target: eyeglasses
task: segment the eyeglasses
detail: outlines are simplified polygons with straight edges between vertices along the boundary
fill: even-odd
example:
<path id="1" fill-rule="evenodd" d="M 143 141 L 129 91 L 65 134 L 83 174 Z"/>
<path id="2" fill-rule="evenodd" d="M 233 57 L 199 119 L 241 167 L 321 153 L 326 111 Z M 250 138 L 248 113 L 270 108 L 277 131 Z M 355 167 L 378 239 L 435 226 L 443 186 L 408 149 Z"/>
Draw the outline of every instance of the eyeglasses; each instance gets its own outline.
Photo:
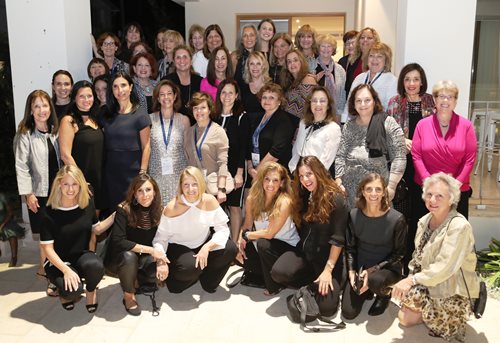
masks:
<path id="1" fill-rule="evenodd" d="M 355 102 L 355 104 L 360 105 L 364 103 L 365 104 L 369 104 L 374 100 L 372 99 L 356 99 Z"/>
<path id="2" fill-rule="evenodd" d="M 348 40 L 345 44 L 346 46 L 350 46 L 355 44 L 355 40 L 354 39 L 352 40 Z"/>
<path id="3" fill-rule="evenodd" d="M 102 46 L 103 45 L 105 47 L 110 47 L 115 46 L 115 42 L 114 41 L 112 42 L 103 42 Z"/>
<path id="4" fill-rule="evenodd" d="M 445 100 L 450 101 L 455 99 L 457 97 L 450 95 L 445 95 L 442 94 L 438 95 L 438 98 L 443 101 Z"/>
<path id="5" fill-rule="evenodd" d="M 378 194 L 382 193 L 383 191 L 384 190 L 380 187 L 366 187 L 364 190 L 364 192 L 368 193 L 372 193 L 374 192 Z"/>

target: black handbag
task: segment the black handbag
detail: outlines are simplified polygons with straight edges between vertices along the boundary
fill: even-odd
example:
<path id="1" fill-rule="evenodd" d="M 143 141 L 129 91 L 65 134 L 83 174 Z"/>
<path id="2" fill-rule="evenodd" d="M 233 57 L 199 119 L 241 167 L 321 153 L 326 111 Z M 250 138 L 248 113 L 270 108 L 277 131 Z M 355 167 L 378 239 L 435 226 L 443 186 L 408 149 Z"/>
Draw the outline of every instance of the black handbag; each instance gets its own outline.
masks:
<path id="1" fill-rule="evenodd" d="M 393 203 L 396 204 L 407 199 L 408 195 L 408 188 L 406 182 L 404 178 L 401 178 L 401 179 L 397 186 L 395 190 L 395 194 L 393 199 Z"/>
<path id="2" fill-rule="evenodd" d="M 473 301 L 470 296 L 470 294 L 468 288 L 462 269 L 460 269 L 463 277 L 467 292 L 473 313 L 474 313 L 475 318 L 480 319 L 483 315 L 485 310 L 487 299 L 487 289 L 486 285 L 484 281 L 480 281 L 479 288 L 479 294 L 478 298 Z"/>

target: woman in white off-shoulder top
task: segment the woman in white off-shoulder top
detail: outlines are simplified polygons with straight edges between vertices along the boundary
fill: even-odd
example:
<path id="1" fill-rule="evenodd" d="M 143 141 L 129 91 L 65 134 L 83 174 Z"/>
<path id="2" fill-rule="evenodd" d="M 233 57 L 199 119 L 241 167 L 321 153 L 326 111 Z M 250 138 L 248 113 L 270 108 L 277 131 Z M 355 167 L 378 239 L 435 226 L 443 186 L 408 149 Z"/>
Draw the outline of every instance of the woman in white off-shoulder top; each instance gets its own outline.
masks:
<path id="1" fill-rule="evenodd" d="M 198 168 L 189 166 L 181 174 L 179 184 L 178 195 L 168 203 L 163 212 L 157 232 L 153 242 L 154 248 L 166 253 L 169 263 L 168 265 L 158 260 L 157 271 L 161 281 L 166 279 L 166 285 L 171 293 L 180 293 L 194 284 L 199 280 L 203 289 L 210 293 L 214 292 L 226 273 L 237 252 L 236 246 L 229 238 L 228 218 L 215 197 L 205 193 L 206 185 L 202 172 Z M 210 227 L 215 230 L 212 235 Z"/>

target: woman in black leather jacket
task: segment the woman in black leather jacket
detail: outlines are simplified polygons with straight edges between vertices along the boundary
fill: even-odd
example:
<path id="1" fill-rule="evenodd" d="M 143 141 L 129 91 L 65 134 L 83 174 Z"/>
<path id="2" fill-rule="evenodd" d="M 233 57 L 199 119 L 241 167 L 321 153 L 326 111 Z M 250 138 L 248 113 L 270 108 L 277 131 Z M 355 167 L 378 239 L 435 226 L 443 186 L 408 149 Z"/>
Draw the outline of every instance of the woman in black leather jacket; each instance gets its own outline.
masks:
<path id="1" fill-rule="evenodd" d="M 307 156 L 300 159 L 294 174 L 294 218 L 301 238 L 294 251 L 285 252 L 273 266 L 271 273 L 272 278 L 280 284 L 295 287 L 310 285 L 316 296 L 316 300 L 323 316 L 331 316 L 335 314 L 338 308 L 343 266 L 341 257 L 348 214 L 345 197 L 341 190 L 317 157 L 313 156 Z"/>
<path id="2" fill-rule="evenodd" d="M 347 225 L 345 251 L 347 259 L 347 263 L 349 282 L 345 287 L 342 299 L 342 314 L 345 319 L 353 319 L 358 316 L 366 299 L 372 294 L 376 294 L 376 299 L 367 313 L 372 316 L 381 315 L 389 305 L 391 287 L 402 278 L 403 267 L 402 260 L 405 254 L 406 246 L 407 223 L 401 213 L 389 207 L 389 198 L 385 181 L 381 174 L 371 173 L 362 179 L 356 193 L 356 207 L 350 211 Z"/>

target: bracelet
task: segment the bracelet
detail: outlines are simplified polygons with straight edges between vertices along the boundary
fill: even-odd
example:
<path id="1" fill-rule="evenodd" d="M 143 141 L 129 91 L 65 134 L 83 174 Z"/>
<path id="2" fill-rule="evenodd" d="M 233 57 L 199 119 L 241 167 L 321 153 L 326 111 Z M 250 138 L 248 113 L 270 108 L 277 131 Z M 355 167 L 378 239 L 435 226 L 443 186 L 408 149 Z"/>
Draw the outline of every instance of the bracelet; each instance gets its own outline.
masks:
<path id="1" fill-rule="evenodd" d="M 250 241 L 247 235 L 247 233 L 251 230 L 247 229 L 244 229 L 242 232 L 242 239 L 246 242 L 248 243 Z"/>
<path id="2" fill-rule="evenodd" d="M 327 262 L 327 266 L 333 270 L 335 265 L 334 264 L 334 263 L 329 260 Z"/>
<path id="3" fill-rule="evenodd" d="M 143 247 L 141 244 L 141 248 L 139 254 L 140 255 L 142 255 L 143 251 Z"/>

